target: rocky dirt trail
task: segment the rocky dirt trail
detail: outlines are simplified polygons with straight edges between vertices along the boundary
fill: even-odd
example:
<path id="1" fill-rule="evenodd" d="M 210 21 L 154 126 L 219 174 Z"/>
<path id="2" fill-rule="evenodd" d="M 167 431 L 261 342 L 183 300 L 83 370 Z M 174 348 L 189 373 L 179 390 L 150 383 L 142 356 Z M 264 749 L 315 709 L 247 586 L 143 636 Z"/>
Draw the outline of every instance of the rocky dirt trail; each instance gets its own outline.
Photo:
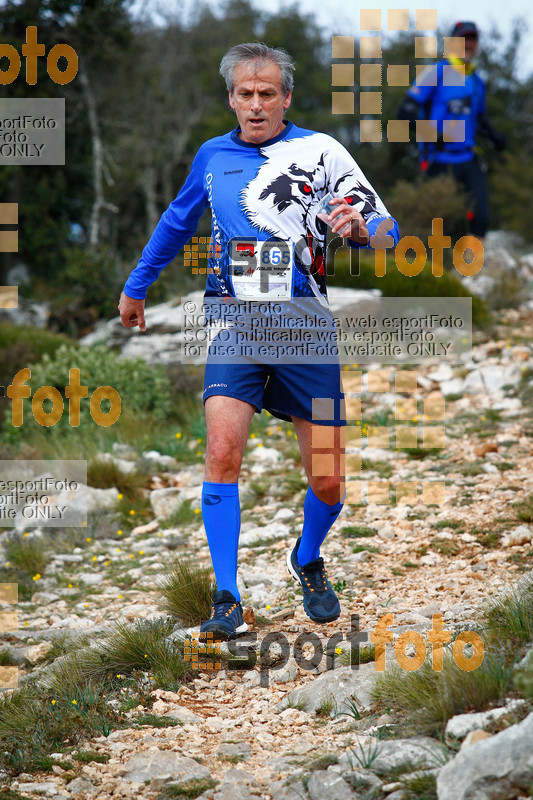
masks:
<path id="1" fill-rule="evenodd" d="M 290 658 L 272 665 L 267 676 L 258 669 L 202 671 L 177 692 L 154 690 L 152 713 L 178 718 L 184 724 L 119 730 L 85 743 L 86 748 L 110 756 L 106 763 L 88 763 L 77 770 L 77 778 L 66 785 L 60 765 L 42 776 L 21 774 L 10 786 L 24 796 L 113 798 L 130 797 L 148 800 L 159 797 L 164 786 L 173 783 L 176 797 L 195 797 L 194 785 L 206 800 L 279 800 L 382 797 L 398 800 L 404 795 L 397 785 L 379 777 L 379 769 L 360 770 L 351 749 L 373 744 L 377 727 L 393 722 L 390 709 L 373 706 L 368 691 L 375 668 L 372 662 L 354 670 L 348 666 L 351 616 L 358 615 L 361 632 L 369 632 L 383 615 L 392 612 L 394 637 L 406 630 L 428 632 L 434 613 L 442 613 L 445 627 L 453 632 L 473 627 L 486 600 L 531 570 L 533 563 L 533 526 L 517 519 L 512 506 L 533 496 L 533 352 L 533 312 L 525 307 L 500 316 L 496 339 L 475 345 L 470 358 L 453 363 L 419 367 L 415 396 L 420 408 L 429 395 L 445 395 L 446 447 L 415 459 L 405 451 L 371 447 L 364 449 L 362 480 L 445 482 L 446 501 L 440 506 L 420 502 L 345 507 L 322 549 L 330 581 L 335 585 L 343 609 L 340 619 L 323 627 L 315 624 L 304 614 L 300 595 L 284 564 L 287 550 L 301 530 L 305 487 L 302 481 L 288 500 L 281 500 L 282 477 L 304 473 L 287 450 L 287 433 L 271 418 L 263 435 L 249 440 L 241 480 L 242 525 L 239 552 L 239 585 L 259 650 L 266 635 L 280 631 L 290 644 Z M 153 498 L 154 522 L 137 528 L 117 547 L 116 539 L 98 538 L 82 553 L 58 554 L 44 573 L 30 602 L 19 603 L 21 630 L 11 637 L 10 649 L 38 664 L 58 634 L 99 632 L 112 620 L 133 620 L 161 616 L 160 596 L 153 585 L 172 547 L 206 565 L 211 563 L 203 526 L 196 523 L 174 530 L 159 525 L 186 498 L 193 509 L 200 507 L 202 472 L 199 464 L 183 468 L 154 454 Z M 311 632 L 325 645 L 335 633 L 339 634 L 328 653 L 337 668 L 329 670 L 325 654 L 313 669 L 302 658 L 312 658 L 313 646 L 305 645 L 303 655 L 293 646 L 298 637 Z M 423 739 L 412 744 L 409 757 L 426 769 L 441 770 L 436 741 Z M 363 395 L 363 407 L 370 413 L 390 411 L 394 393 Z M 57 588 L 52 575 L 68 563 L 71 577 L 85 585 L 82 601 L 74 589 Z M 324 702 L 333 695 L 337 711 L 350 709 L 346 702 L 354 696 L 363 719 L 328 714 Z M 118 464 L 132 458 L 128 448 L 116 447 Z M 388 740 L 380 756 L 389 766 L 397 756 L 387 751 Z M 129 588 L 119 589 L 116 576 L 128 576 Z M 134 554 L 141 566 L 129 569 L 128 560 Z M 104 564 L 113 561 L 114 578 L 109 577 Z M 395 660 L 393 648 L 387 649 L 387 664 Z M 129 712 L 133 720 L 141 708 Z"/>

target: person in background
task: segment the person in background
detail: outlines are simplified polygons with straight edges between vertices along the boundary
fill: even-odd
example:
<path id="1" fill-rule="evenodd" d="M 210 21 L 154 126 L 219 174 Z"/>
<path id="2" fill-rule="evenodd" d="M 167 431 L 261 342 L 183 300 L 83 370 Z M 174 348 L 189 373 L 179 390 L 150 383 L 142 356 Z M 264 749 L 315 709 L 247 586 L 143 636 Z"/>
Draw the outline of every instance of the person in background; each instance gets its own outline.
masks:
<path id="1" fill-rule="evenodd" d="M 469 208 L 467 215 L 471 234 L 483 240 L 489 225 L 489 205 L 487 185 L 482 164 L 475 150 L 477 133 L 491 140 L 496 150 L 501 151 L 507 146 L 506 137 L 491 127 L 486 115 L 486 91 L 484 82 L 477 72 L 473 59 L 478 46 L 478 30 L 474 22 L 456 22 L 450 36 L 457 41 L 457 46 L 448 48 L 455 52 L 421 72 L 409 90 L 398 112 L 399 119 L 409 119 L 411 132 L 416 130 L 416 120 L 423 119 L 432 121 L 436 129 L 436 142 L 419 141 L 419 156 L 421 168 L 428 178 L 451 173 L 457 182 L 464 187 L 469 199 Z"/>

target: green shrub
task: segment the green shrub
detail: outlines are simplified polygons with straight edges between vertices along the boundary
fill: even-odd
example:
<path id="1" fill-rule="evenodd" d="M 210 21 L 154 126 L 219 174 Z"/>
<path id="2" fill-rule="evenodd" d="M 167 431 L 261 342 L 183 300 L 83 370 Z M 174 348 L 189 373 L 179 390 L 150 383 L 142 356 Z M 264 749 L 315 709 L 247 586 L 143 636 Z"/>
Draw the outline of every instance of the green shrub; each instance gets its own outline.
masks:
<path id="1" fill-rule="evenodd" d="M 105 489 L 115 487 L 129 500 L 134 500 L 138 497 L 140 489 L 147 485 L 149 478 L 136 470 L 131 472 L 126 472 L 119 467 L 114 461 L 108 461 L 97 457 L 89 462 L 87 468 L 87 482 L 89 486 Z"/>
<path id="2" fill-rule="evenodd" d="M 425 244 L 432 231 L 432 221 L 436 218 L 443 218 L 443 234 L 450 236 L 452 247 L 458 239 L 467 233 L 466 225 L 467 197 L 462 187 L 448 174 L 429 179 L 421 177 L 414 181 L 398 180 L 391 190 L 388 208 L 394 209 L 394 216 L 398 223 L 401 236 L 410 235 L 419 237 Z M 452 248 L 443 251 L 448 254 L 448 260 L 451 266 Z"/>
<path id="3" fill-rule="evenodd" d="M 176 558 L 167 564 L 166 570 L 158 583 L 158 588 L 162 598 L 161 605 L 164 611 L 174 616 L 185 626 L 197 625 L 210 617 L 213 596 L 216 589 L 214 578 L 211 568 L 202 567 L 191 561 Z"/>
<path id="4" fill-rule="evenodd" d="M 32 397 L 41 386 L 52 386 L 58 390 L 63 399 L 63 414 L 54 426 L 44 427 L 35 420 L 30 409 L 30 399 L 23 401 L 25 410 L 23 424 L 17 429 L 6 423 L 3 437 L 9 442 L 18 443 L 32 439 L 48 441 L 51 437 L 55 440 L 62 440 L 74 432 L 77 439 L 85 433 L 85 438 L 95 439 L 95 434 L 100 434 L 107 429 L 93 420 L 90 411 L 90 397 L 99 386 L 110 386 L 118 392 L 121 400 L 121 413 L 115 430 L 120 429 L 122 416 L 125 422 L 133 417 L 139 427 L 139 417 L 149 417 L 151 421 L 159 424 L 167 419 L 171 410 L 171 394 L 169 381 L 162 365 L 150 366 L 141 359 L 122 359 L 114 352 L 103 346 L 87 348 L 62 344 L 51 357 L 47 354 L 37 363 L 29 364 L 31 376 L 28 382 Z M 69 420 L 69 402 L 65 395 L 65 388 L 70 382 L 69 371 L 73 368 L 80 369 L 80 384 L 88 388 L 88 396 L 80 400 L 80 427 L 71 426 Z M 101 404 L 102 413 L 107 413 L 110 408 L 110 400 L 104 399 Z M 43 411 L 48 414 L 53 406 L 50 399 L 43 402 Z"/>
<path id="5" fill-rule="evenodd" d="M 64 335 L 45 330 L 2 322 L 0 326 L 0 341 L 2 345 L 0 351 L 0 385 L 6 386 L 10 384 L 15 374 L 21 369 L 41 360 L 45 354 L 52 356 L 62 344 L 75 344 Z"/>
<path id="6" fill-rule="evenodd" d="M 445 271 L 441 277 L 434 277 L 431 270 L 431 256 L 429 252 L 426 266 L 418 275 L 410 277 L 401 273 L 397 266 L 392 252 L 387 255 L 386 272 L 382 278 L 375 275 L 375 261 L 373 252 L 360 250 L 359 275 L 350 274 L 350 255 L 344 251 L 338 251 L 328 264 L 327 284 L 333 286 L 339 286 L 360 289 L 379 289 L 384 297 L 472 297 L 472 320 L 474 325 L 482 328 L 487 326 L 490 321 L 489 309 L 482 299 L 471 295 L 457 275 Z M 357 268 L 357 258 L 352 255 L 352 272 Z M 335 273 L 329 274 L 329 269 Z"/>
<path id="7" fill-rule="evenodd" d="M 63 265 L 59 276 L 50 288 L 52 311 L 56 325 L 74 337 L 100 318 L 109 318 L 117 314 L 117 305 L 124 282 L 124 268 L 117 255 L 102 249 L 97 251 L 77 246 L 72 246 L 64 249 L 62 253 Z"/>

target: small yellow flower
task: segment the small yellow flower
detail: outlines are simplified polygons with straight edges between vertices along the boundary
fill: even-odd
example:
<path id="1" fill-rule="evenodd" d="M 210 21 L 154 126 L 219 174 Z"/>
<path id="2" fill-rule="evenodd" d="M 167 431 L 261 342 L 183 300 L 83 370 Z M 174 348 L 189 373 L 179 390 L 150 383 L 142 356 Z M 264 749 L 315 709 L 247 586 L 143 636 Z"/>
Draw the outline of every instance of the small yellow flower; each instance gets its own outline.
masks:
<path id="1" fill-rule="evenodd" d="M 110 563 L 110 561 L 105 561 L 104 564 L 104 566 L 108 566 Z"/>
<path id="2" fill-rule="evenodd" d="M 200 444 L 202 443 L 202 438 L 199 437 L 197 440 L 197 443 Z"/>
<path id="3" fill-rule="evenodd" d="M 272 435 L 272 431 L 271 430 L 267 430 L 267 435 L 271 436 Z"/>
<path id="4" fill-rule="evenodd" d="M 116 552 L 118 553 L 121 552 L 121 548 L 116 548 Z"/>
<path id="5" fill-rule="evenodd" d="M 25 620 L 24 623 L 25 627 L 26 626 L 29 624 L 27 620 Z"/>
<path id="6" fill-rule="evenodd" d="M 123 499 L 123 496 L 125 496 L 121 493 L 118 494 L 118 498 L 119 500 Z"/>
<path id="7" fill-rule="evenodd" d="M 175 435 L 176 438 L 178 439 L 182 438 L 182 434 L 181 432 L 177 432 Z"/>
<path id="8" fill-rule="evenodd" d="M 129 557 L 132 558 L 135 556 L 132 554 L 131 553 Z"/>
<path id="9" fill-rule="evenodd" d="M 418 418 L 416 415 L 415 417 L 413 417 L 411 421 L 414 422 L 415 422 L 419 419 Z"/>
<path id="10" fill-rule="evenodd" d="M 8 567 L 10 566 L 10 562 L 5 562 L 5 566 Z"/>
<path id="11" fill-rule="evenodd" d="M 144 654 L 144 657 L 147 658 L 148 657 L 147 654 Z"/>
<path id="12" fill-rule="evenodd" d="M 200 509 L 194 509 L 194 513 L 197 514 L 201 513 L 200 512 Z"/>
<path id="13" fill-rule="evenodd" d="M 76 700 L 72 700 L 72 703 L 76 705 L 77 705 L 77 701 Z"/>
<path id="14" fill-rule="evenodd" d="M 28 535 L 29 537 L 29 532 L 25 532 L 23 535 L 25 539 Z"/>
<path id="15" fill-rule="evenodd" d="M 342 653 L 342 649 L 340 647 L 336 647 L 335 649 L 335 653 L 337 654 L 341 654 Z"/>
<path id="16" fill-rule="evenodd" d="M 139 552 L 140 555 L 143 555 L 144 553 L 143 549 L 142 551 L 141 549 Z"/>
<path id="17" fill-rule="evenodd" d="M 136 513 L 134 509 L 130 509 L 129 512 L 129 514 L 133 516 Z"/>
<path id="18" fill-rule="evenodd" d="M 123 595 L 121 593 L 119 596 L 118 594 L 118 599 L 122 599 Z"/>
<path id="19" fill-rule="evenodd" d="M 253 439 L 255 439 L 256 438 L 256 434 L 251 434 L 250 438 Z"/>
<path id="20" fill-rule="evenodd" d="M 271 608 L 271 606 L 270 605 L 266 605 L 266 610 L 270 610 Z"/>
<path id="21" fill-rule="evenodd" d="M 124 533 L 123 532 L 121 529 L 117 531 L 117 535 L 120 536 Z"/>
<path id="22" fill-rule="evenodd" d="M 88 608 L 89 604 L 87 603 L 83 605 L 85 606 L 83 607 Z"/>
<path id="23" fill-rule="evenodd" d="M 56 700 L 54 698 L 51 702 L 52 705 L 55 705 L 56 704 Z"/>
<path id="24" fill-rule="evenodd" d="M 82 525 L 84 528 L 87 524 L 87 522 L 85 521 L 84 522 L 83 520 Z"/>
<path id="25" fill-rule="evenodd" d="M 121 678 L 122 676 L 121 674 L 117 674 L 116 676 L 117 678 Z"/>
<path id="26" fill-rule="evenodd" d="M 97 561 L 97 556 L 93 556 L 92 559 L 93 562 Z"/>
<path id="27" fill-rule="evenodd" d="M 68 585 L 68 588 L 73 588 L 73 586 L 70 582 Z"/>
<path id="28" fill-rule="evenodd" d="M 32 580 L 34 580 L 35 581 L 40 579 L 41 578 L 41 574 L 40 573 L 36 573 L 33 577 L 32 575 Z"/>
<path id="29" fill-rule="evenodd" d="M 202 456 L 202 454 L 203 456 L 202 451 L 197 451 L 197 456 Z"/>
<path id="30" fill-rule="evenodd" d="M 152 676 L 150 676 L 150 680 L 152 680 L 153 682 L 154 678 L 153 676 Z"/>
<path id="31" fill-rule="evenodd" d="M 481 416 L 481 421 L 486 421 L 486 417 L 485 416 Z"/>
<path id="32" fill-rule="evenodd" d="M 91 541 L 91 537 L 86 537 L 86 542 L 90 542 Z"/>

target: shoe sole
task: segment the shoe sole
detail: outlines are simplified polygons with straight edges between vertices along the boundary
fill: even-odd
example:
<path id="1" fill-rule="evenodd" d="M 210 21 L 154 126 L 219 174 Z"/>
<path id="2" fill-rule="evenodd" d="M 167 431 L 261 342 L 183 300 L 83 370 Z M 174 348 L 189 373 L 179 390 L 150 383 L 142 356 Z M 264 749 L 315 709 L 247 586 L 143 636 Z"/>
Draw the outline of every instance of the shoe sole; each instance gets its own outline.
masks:
<path id="1" fill-rule="evenodd" d="M 248 630 L 248 624 L 244 622 L 242 625 L 238 626 L 234 632 L 230 632 L 224 629 L 214 627 L 200 632 L 197 639 L 201 640 L 207 638 L 207 633 L 212 633 L 216 639 L 226 641 L 232 639 Z"/>
<path id="2" fill-rule="evenodd" d="M 286 562 L 288 571 L 295 581 L 301 586 L 301 581 L 297 573 L 292 564 L 291 557 L 293 551 L 289 550 L 287 554 Z M 339 617 L 341 612 L 333 616 L 326 618 L 317 618 L 311 615 L 305 607 L 304 604 L 304 610 L 308 617 L 313 621 L 319 623 L 327 623 L 335 620 Z"/>

